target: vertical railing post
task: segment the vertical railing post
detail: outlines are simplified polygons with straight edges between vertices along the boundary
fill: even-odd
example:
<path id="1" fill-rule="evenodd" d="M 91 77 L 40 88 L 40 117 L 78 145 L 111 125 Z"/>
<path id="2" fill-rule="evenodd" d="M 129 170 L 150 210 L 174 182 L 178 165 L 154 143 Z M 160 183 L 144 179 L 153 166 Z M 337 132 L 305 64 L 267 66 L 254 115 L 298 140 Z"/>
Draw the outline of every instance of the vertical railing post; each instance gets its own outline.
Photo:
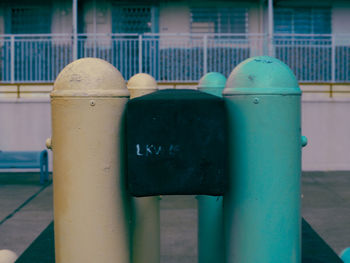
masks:
<path id="1" fill-rule="evenodd" d="M 137 73 L 142 73 L 142 59 L 143 55 L 142 48 L 143 47 L 142 43 L 143 39 L 142 38 L 142 34 L 140 34 L 138 38 L 138 42 L 139 46 L 138 44 L 139 54 L 139 63 L 138 61 L 139 65 L 138 66 L 139 70 L 138 70 L 139 72 Z"/>
<path id="2" fill-rule="evenodd" d="M 77 41 L 78 43 L 77 39 L 77 35 L 75 33 L 73 36 L 73 61 L 78 59 L 78 49 L 77 45 L 78 47 Z"/>
<path id="3" fill-rule="evenodd" d="M 336 61 L 336 57 L 335 42 L 335 36 L 336 35 L 332 34 L 331 41 L 331 82 L 334 83 L 336 78 L 335 76 L 335 72 L 336 70 L 335 71 L 336 66 L 335 65 Z"/>
<path id="4" fill-rule="evenodd" d="M 274 56 L 273 44 L 274 22 L 274 15 L 273 4 L 273 0 L 268 0 L 268 55 L 270 56 Z"/>
<path id="5" fill-rule="evenodd" d="M 207 73 L 208 71 L 208 66 L 207 68 L 208 60 L 207 62 L 208 58 L 208 36 L 209 35 L 205 34 L 203 40 L 203 75 Z"/>
<path id="6" fill-rule="evenodd" d="M 15 36 L 13 35 L 11 35 L 10 44 L 10 79 L 11 83 L 14 83 L 15 81 Z"/>
<path id="7" fill-rule="evenodd" d="M 72 22 L 73 40 L 73 61 L 77 59 L 78 57 L 78 47 L 77 41 L 78 43 L 77 30 L 77 22 L 78 24 L 77 15 L 78 10 L 77 7 L 77 0 L 73 0 L 72 13 Z"/>
<path id="8" fill-rule="evenodd" d="M 268 55 L 272 57 L 274 57 L 274 39 L 272 35 L 269 35 L 268 38 Z"/>
<path id="9" fill-rule="evenodd" d="M 97 57 L 97 35 L 96 37 L 97 31 L 97 20 L 96 15 L 97 17 L 96 10 L 96 0 L 93 0 L 93 31 L 94 35 L 93 40 L 94 40 L 93 49 L 93 56 L 96 57 Z"/>

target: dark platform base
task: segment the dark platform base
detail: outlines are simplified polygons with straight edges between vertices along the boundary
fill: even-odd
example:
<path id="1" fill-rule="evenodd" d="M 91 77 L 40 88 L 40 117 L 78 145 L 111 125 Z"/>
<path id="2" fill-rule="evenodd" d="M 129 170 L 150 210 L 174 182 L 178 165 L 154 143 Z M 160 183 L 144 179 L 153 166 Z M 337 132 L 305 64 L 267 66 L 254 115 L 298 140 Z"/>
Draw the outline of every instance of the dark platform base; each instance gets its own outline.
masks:
<path id="1" fill-rule="evenodd" d="M 302 263 L 344 263 L 336 254 L 326 243 L 311 227 L 303 218 L 302 223 Z M 54 244 L 54 237 L 53 221 L 28 248 L 20 257 L 15 263 L 55 263 Z"/>

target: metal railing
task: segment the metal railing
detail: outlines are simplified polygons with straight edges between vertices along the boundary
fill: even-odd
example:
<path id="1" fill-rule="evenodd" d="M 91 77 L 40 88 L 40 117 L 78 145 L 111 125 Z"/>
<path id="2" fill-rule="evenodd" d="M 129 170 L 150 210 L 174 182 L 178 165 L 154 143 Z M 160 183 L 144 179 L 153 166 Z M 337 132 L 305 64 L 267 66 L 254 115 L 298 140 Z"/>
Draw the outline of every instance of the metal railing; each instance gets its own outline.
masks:
<path id="1" fill-rule="evenodd" d="M 196 81 L 207 72 L 216 71 L 228 76 L 234 67 L 246 58 L 257 55 L 272 55 L 280 59 L 290 66 L 300 82 L 350 82 L 350 35 L 307 35 L 285 34 L 275 35 L 272 40 L 263 34 L 120 34 L 79 34 L 78 41 L 74 42 L 72 35 L 58 34 L 47 34 L 43 35 L 0 35 L 0 82 L 4 83 L 27 82 L 53 82 L 62 68 L 73 60 L 73 46 L 75 42 L 78 58 L 87 57 L 98 57 L 106 60 L 118 68 L 126 79 L 139 72 L 149 73 L 159 81 L 169 82 Z"/>

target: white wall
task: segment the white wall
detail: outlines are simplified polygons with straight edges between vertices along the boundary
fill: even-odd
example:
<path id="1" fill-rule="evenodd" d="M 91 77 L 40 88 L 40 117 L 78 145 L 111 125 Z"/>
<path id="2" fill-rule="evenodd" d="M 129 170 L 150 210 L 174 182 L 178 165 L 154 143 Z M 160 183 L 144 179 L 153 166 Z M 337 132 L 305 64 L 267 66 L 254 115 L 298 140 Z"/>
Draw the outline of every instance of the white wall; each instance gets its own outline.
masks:
<path id="1" fill-rule="evenodd" d="M 72 1 L 70 0 L 66 0 L 62 1 L 53 1 L 52 9 L 53 15 L 52 14 L 51 32 L 54 33 L 60 33 L 71 34 L 72 32 Z"/>
<path id="2" fill-rule="evenodd" d="M 46 149 L 45 142 L 47 138 L 51 137 L 51 111 L 49 98 L 32 99 L 28 98 L 24 99 L 6 98 L 8 99 L 0 98 L 0 150 L 5 151 L 40 151 Z M 51 151 L 49 151 L 50 165 L 50 170 L 52 169 L 52 165 Z"/>
<path id="3" fill-rule="evenodd" d="M 329 94 L 325 93 L 304 93 L 302 103 L 302 131 L 303 135 L 307 136 L 309 143 L 303 150 L 303 170 L 350 170 L 350 93 L 344 94 L 345 93 L 334 94 L 334 98 L 329 98 Z M 21 99 L 9 98 L 0 98 L 0 142 L 0 150 L 45 150 L 45 140 L 51 136 L 51 128 L 50 103 L 48 98 L 37 99 L 25 98 Z M 51 161 L 51 151 L 50 156 Z"/>
<path id="4" fill-rule="evenodd" d="M 95 29 L 97 33 L 112 33 L 112 22 L 111 11 L 112 7 L 110 1 L 104 0 L 97 0 L 93 1 L 92 0 L 84 2 L 83 14 L 84 20 L 84 32 L 89 33 L 94 33 Z"/>
<path id="5" fill-rule="evenodd" d="M 179 32 L 184 33 L 188 33 L 190 28 L 190 9 L 187 3 L 182 1 L 174 2 L 162 3 L 161 1 L 159 8 L 159 33 L 177 33 Z"/>
<path id="6" fill-rule="evenodd" d="M 330 98 L 304 99 L 302 103 L 302 131 L 303 135 L 307 136 L 309 143 L 303 150 L 303 170 L 350 170 L 350 98 L 338 97 Z"/>
<path id="7" fill-rule="evenodd" d="M 350 34 L 350 25 L 349 27 L 350 19 L 350 1 L 334 1 L 333 5 L 332 18 L 332 33 L 336 34 L 337 35 L 336 39 L 335 37 L 336 45 L 349 45 L 349 36 L 343 37 L 342 38 L 341 34 Z"/>

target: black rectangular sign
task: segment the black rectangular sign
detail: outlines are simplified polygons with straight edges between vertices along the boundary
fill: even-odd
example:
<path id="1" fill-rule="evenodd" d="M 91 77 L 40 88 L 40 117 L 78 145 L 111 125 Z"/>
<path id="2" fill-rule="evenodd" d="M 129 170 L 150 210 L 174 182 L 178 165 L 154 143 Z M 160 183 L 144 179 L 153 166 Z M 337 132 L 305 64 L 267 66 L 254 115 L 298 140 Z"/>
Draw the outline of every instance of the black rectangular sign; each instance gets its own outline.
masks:
<path id="1" fill-rule="evenodd" d="M 187 194 L 223 195 L 226 183 L 227 151 L 227 118 L 224 100 L 218 97 L 194 90 L 162 90 L 154 93 L 133 99 L 128 102 L 127 109 L 127 182 L 130 193 L 134 196 L 141 196 Z"/>

